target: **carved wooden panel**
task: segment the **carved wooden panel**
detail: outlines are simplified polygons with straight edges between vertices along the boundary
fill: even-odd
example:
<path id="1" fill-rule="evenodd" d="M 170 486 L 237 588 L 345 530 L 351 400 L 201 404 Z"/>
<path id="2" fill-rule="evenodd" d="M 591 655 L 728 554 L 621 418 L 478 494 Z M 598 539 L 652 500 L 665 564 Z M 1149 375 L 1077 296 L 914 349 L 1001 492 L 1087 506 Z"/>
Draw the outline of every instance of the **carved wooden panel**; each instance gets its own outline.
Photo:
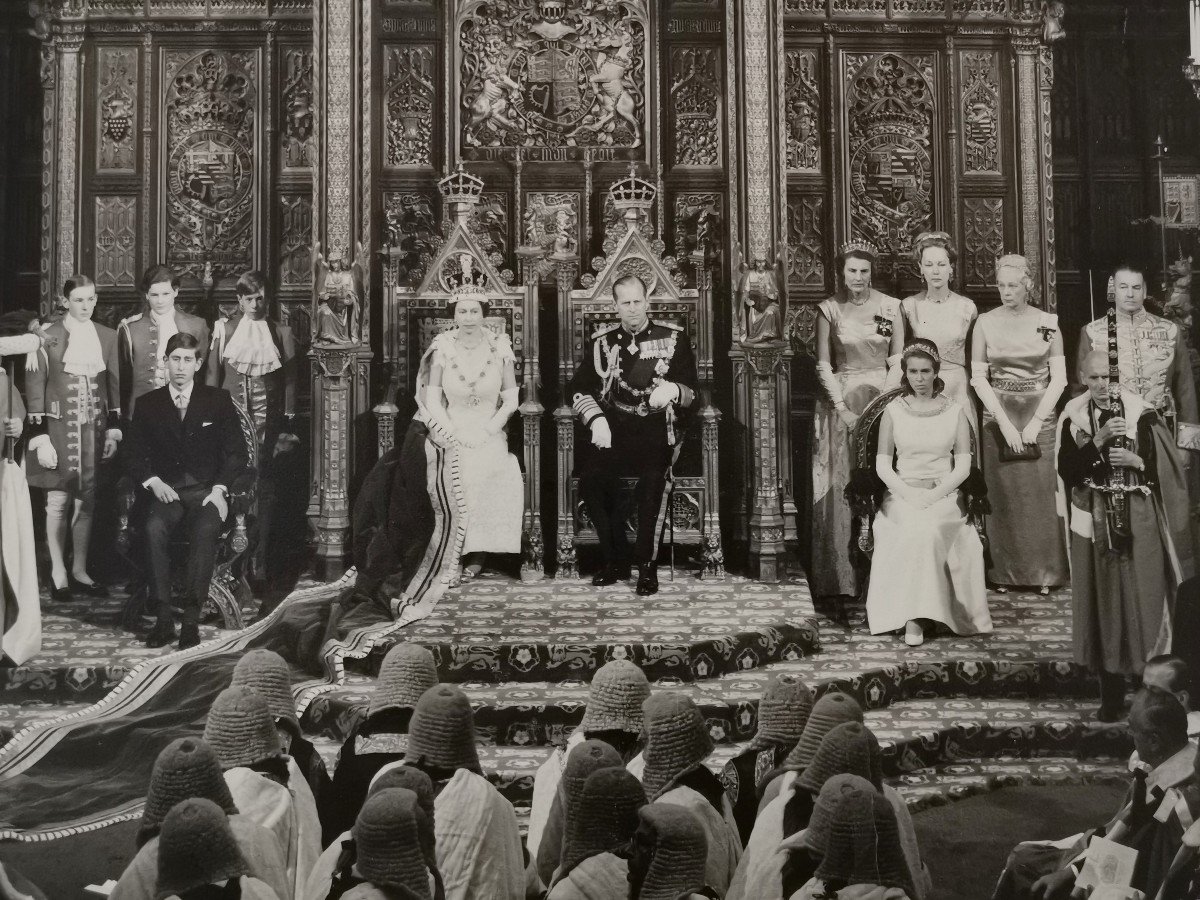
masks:
<path id="1" fill-rule="evenodd" d="M 481 250 L 488 255 L 497 254 L 506 259 L 510 251 L 509 227 L 510 229 L 509 192 L 486 191 L 481 193 L 479 201 L 472 211 L 470 222 L 470 229 Z"/>
<path id="2" fill-rule="evenodd" d="M 819 124 L 820 94 L 819 53 L 813 49 L 790 49 L 785 54 L 785 107 L 787 138 L 787 169 L 793 172 L 819 172 L 821 168 L 821 144 Z"/>
<path id="3" fill-rule="evenodd" d="M 279 125 L 282 169 L 309 169 L 314 163 L 313 65 L 311 48 L 299 47 L 288 47 L 280 56 L 280 87 L 282 98 L 279 107 L 281 121 Z"/>
<path id="4" fill-rule="evenodd" d="M 1148 229 L 1132 225 L 1131 220 L 1142 217 L 1147 213 L 1141 185 L 1137 180 L 1094 180 L 1091 185 L 1092 191 L 1092 220 L 1103 225 L 1093 236 L 1092 254 L 1094 259 L 1108 260 L 1148 258 L 1144 254 L 1150 233 Z"/>
<path id="5" fill-rule="evenodd" d="M 606 254 L 614 246 L 625 233 L 625 227 L 621 212 L 613 205 L 611 195 L 605 190 L 601 209 L 600 224 L 602 240 Z M 655 238 L 654 215 L 655 206 L 648 212 L 643 212 L 639 220 L 639 229 L 646 240 L 651 241 Z"/>
<path id="6" fill-rule="evenodd" d="M 787 279 L 789 287 L 807 288 L 822 291 L 827 287 L 825 260 L 828 253 L 826 227 L 825 198 L 818 194 L 796 194 L 789 190 L 787 206 L 787 241 L 789 250 Z"/>
<path id="7" fill-rule="evenodd" d="M 844 55 L 848 133 L 848 180 L 851 234 L 870 240 L 889 255 L 910 250 L 913 238 L 932 224 L 933 164 L 931 139 L 934 123 L 935 72 L 933 55 L 884 53 Z"/>
<path id="8" fill-rule="evenodd" d="M 312 262 L 311 251 L 313 228 L 313 212 L 311 195 L 306 194 L 280 194 L 279 256 L 277 278 L 277 283 L 282 286 L 305 286 L 312 282 Z"/>
<path id="9" fill-rule="evenodd" d="M 1056 160 L 1075 159 L 1079 153 L 1080 108 L 1078 94 L 1078 75 L 1079 53 L 1073 42 L 1063 41 L 1056 46 L 1053 55 L 1054 82 L 1051 95 L 1052 135 L 1054 156 Z"/>
<path id="10" fill-rule="evenodd" d="M 214 277 L 235 276 L 255 265 L 258 160 L 256 134 L 259 98 L 259 58 L 255 51 L 187 50 L 174 49 L 163 52 L 163 132 L 166 145 L 162 195 L 165 259 L 178 272 L 200 280 L 209 264 Z"/>
<path id="11" fill-rule="evenodd" d="M 96 196 L 95 201 L 95 281 L 98 287 L 134 287 L 136 278 L 137 198 L 130 196 Z"/>
<path id="12" fill-rule="evenodd" d="M 1132 89 L 1134 75 L 1126 49 L 1120 40 L 1097 41 L 1088 44 L 1087 57 L 1087 88 L 1090 135 L 1096 155 L 1107 158 L 1143 154 L 1147 148 L 1135 146 L 1135 130 Z"/>
<path id="13" fill-rule="evenodd" d="M 1057 227 L 1055 233 L 1056 264 L 1059 271 L 1077 271 L 1081 270 L 1083 241 L 1086 236 L 1085 225 L 1084 186 L 1081 181 L 1055 178 L 1054 187 L 1054 199 L 1055 219 L 1056 223 L 1064 223 L 1068 227 Z"/>
<path id="14" fill-rule="evenodd" d="M 521 224 L 521 244 L 527 246 L 538 246 L 552 253 L 574 255 L 579 254 L 581 194 L 574 191 L 552 192 L 531 191 L 525 193 L 523 220 Z"/>
<path id="15" fill-rule="evenodd" d="M 669 101 L 668 108 L 672 123 L 672 163 L 677 166 L 720 166 L 722 159 L 721 137 L 722 131 L 721 102 L 721 50 L 711 46 L 677 46 L 672 48 L 669 60 Z"/>
<path id="16" fill-rule="evenodd" d="M 712 192 L 690 192 L 677 194 L 674 199 L 673 212 L 673 252 L 676 259 L 683 263 L 696 250 L 705 256 L 713 252 L 719 245 L 722 239 L 722 195 Z"/>
<path id="17" fill-rule="evenodd" d="M 1003 199 L 999 198 L 964 198 L 962 204 L 963 226 L 964 230 L 963 277 L 967 288 L 991 286 L 994 282 L 995 261 L 1005 252 Z"/>
<path id="18" fill-rule="evenodd" d="M 433 141 L 436 70 L 436 54 L 434 45 L 391 45 L 384 48 L 384 70 L 385 100 L 383 104 L 385 147 L 385 165 L 392 167 L 433 166 Z"/>
<path id="19" fill-rule="evenodd" d="M 138 136 L 138 49 L 134 47 L 99 46 L 97 53 L 96 109 L 97 124 L 96 167 L 100 172 L 129 173 L 136 171 L 136 144 Z"/>
<path id="20" fill-rule="evenodd" d="M 542 150 L 557 150 L 566 146 L 601 148 L 637 148 L 645 144 L 648 41 L 649 37 L 643 4 L 613 2 L 577 4 L 556 0 L 508 0 L 502 3 L 460 2 L 456 19 L 456 63 L 452 68 L 458 75 L 459 138 L 463 149 L 527 147 L 527 158 L 538 158 Z"/>
<path id="21" fill-rule="evenodd" d="M 433 197 L 428 192 L 414 191 L 388 191 L 383 193 L 383 205 L 386 228 L 386 242 L 388 247 L 399 248 L 403 253 L 398 262 L 398 283 L 402 285 L 414 285 L 420 281 L 441 239 L 440 213 Z"/>
<path id="22" fill-rule="evenodd" d="M 967 173 L 1001 173 L 1001 120 L 999 55 L 991 51 L 972 51 L 961 53 L 960 60 L 961 113 L 963 126 L 963 170 Z"/>

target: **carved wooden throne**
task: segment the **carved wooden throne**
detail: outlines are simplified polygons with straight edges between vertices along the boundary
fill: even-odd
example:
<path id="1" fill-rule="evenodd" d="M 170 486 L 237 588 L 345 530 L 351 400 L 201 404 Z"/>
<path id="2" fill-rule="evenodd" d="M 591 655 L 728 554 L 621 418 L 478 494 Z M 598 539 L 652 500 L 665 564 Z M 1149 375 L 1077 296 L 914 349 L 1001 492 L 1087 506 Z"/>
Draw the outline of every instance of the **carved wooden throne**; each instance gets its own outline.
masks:
<path id="1" fill-rule="evenodd" d="M 483 180 L 463 170 L 461 163 L 456 171 L 439 181 L 439 188 L 449 208 L 449 228 L 416 288 L 398 285 L 399 262 L 403 252 L 395 248 L 384 251 L 383 357 L 391 378 L 391 394 L 414 393 L 421 358 L 434 336 L 454 325 L 448 308 L 453 289 L 466 269 L 474 280 L 482 283 L 489 310 L 484 326 L 509 335 L 517 361 L 517 379 L 521 387 L 522 465 L 525 489 L 524 493 L 522 578 L 540 577 L 543 565 L 543 542 L 540 512 L 540 426 L 544 408 L 537 399 L 536 348 L 531 346 L 528 322 L 536 329 L 537 303 L 536 292 L 528 287 L 513 286 L 513 272 L 495 268 L 501 261 L 499 254 L 487 254 L 472 233 L 469 221 L 483 191 Z"/>
<path id="2" fill-rule="evenodd" d="M 656 187 L 631 172 L 608 189 L 614 206 L 623 216 L 622 228 L 604 238 L 605 255 L 592 260 L 596 274 L 583 274 L 580 289 L 570 290 L 560 314 L 560 376 L 563 389 L 579 365 L 584 365 L 591 335 L 600 327 L 618 320 L 613 305 L 613 282 L 628 274 L 638 275 L 648 286 L 652 318 L 683 326 L 696 351 L 701 399 L 697 419 L 679 439 L 688 442 L 700 441 L 700 471 L 688 471 L 685 453 L 674 473 L 674 489 L 670 513 L 675 543 L 700 546 L 703 563 L 702 577 L 724 575 L 719 512 L 718 452 L 719 411 L 711 405 L 712 353 L 712 317 L 707 294 L 685 287 L 675 259 L 663 256 L 663 242 L 649 237 L 646 217 L 655 202 Z M 576 547 L 599 543 L 579 493 L 579 480 L 574 474 L 576 432 L 573 408 L 566 404 L 555 410 L 558 452 L 557 521 L 558 576 L 577 577 Z M 636 511 L 631 499 L 637 479 L 625 478 L 627 526 L 631 534 L 636 531 Z"/>

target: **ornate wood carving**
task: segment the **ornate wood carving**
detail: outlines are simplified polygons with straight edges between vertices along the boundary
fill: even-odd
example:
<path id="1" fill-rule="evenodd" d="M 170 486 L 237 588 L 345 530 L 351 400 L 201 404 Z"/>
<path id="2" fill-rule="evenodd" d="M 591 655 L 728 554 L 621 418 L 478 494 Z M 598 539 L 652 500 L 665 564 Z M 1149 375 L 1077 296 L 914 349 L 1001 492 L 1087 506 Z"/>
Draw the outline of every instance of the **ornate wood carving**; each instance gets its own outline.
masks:
<path id="1" fill-rule="evenodd" d="M 885 12 L 887 4 L 886 0 L 833 0 L 832 12 L 836 13 L 878 14 Z"/>
<path id="2" fill-rule="evenodd" d="M 395 283 L 399 285 L 414 285 L 421 280 L 432 257 L 436 252 L 441 241 L 441 229 L 433 198 L 429 193 L 413 191 L 388 192 L 383 193 L 383 205 L 386 228 L 386 244 L 395 257 L 396 267 Z"/>
<path id="3" fill-rule="evenodd" d="M 436 94 L 435 48 L 431 45 L 393 45 L 385 47 L 384 56 L 386 98 L 384 104 L 385 164 L 390 167 L 433 166 L 434 105 Z"/>
<path id="4" fill-rule="evenodd" d="M 312 166 L 314 157 L 313 67 L 311 48 L 294 47 L 286 49 L 280 59 L 282 100 L 279 105 L 282 120 L 280 124 L 282 163 L 282 169 L 307 169 Z"/>
<path id="5" fill-rule="evenodd" d="M 96 114 L 97 119 L 96 168 L 104 172 L 134 172 L 136 168 L 136 140 L 138 129 L 137 101 L 138 49 L 133 47 L 100 46 L 97 51 Z"/>
<path id="6" fill-rule="evenodd" d="M 527 158 L 568 145 L 583 148 L 639 148 L 645 142 L 648 36 L 643 4 L 607 2 L 580 7 L 562 0 L 509 0 L 503 3 L 478 3 L 473 0 L 457 0 L 456 40 L 460 124 L 458 130 L 461 148 L 527 149 Z"/>
<path id="7" fill-rule="evenodd" d="M 548 252 L 562 257 L 578 255 L 580 231 L 579 224 L 580 194 L 574 191 L 560 192 L 538 192 L 532 191 L 525 194 L 521 241 L 522 246 L 537 246 Z"/>
<path id="8" fill-rule="evenodd" d="M 788 170 L 793 172 L 815 173 L 821 171 L 821 142 L 818 121 L 820 107 L 819 62 L 818 51 L 811 49 L 791 49 L 786 52 L 785 67 L 785 111 L 787 138 L 786 149 Z"/>
<path id="9" fill-rule="evenodd" d="M 95 281 L 98 287 L 133 287 L 136 282 L 137 197 L 128 196 L 97 196 L 95 200 Z"/>
<path id="10" fill-rule="evenodd" d="M 610 247 L 623 235 L 625 227 L 622 212 L 615 207 L 609 193 L 605 190 L 601 211 L 601 232 L 604 236 L 605 252 L 610 252 Z M 654 240 L 655 230 L 653 218 L 653 210 L 641 211 L 638 223 L 639 230 L 647 241 Z"/>
<path id="11" fill-rule="evenodd" d="M 998 54 L 990 51 L 963 52 L 960 57 L 963 135 L 963 170 L 968 173 L 999 173 L 1001 169 L 1001 124 L 999 67 Z"/>
<path id="12" fill-rule="evenodd" d="M 178 272 L 202 278 L 209 263 L 212 277 L 237 275 L 254 265 L 257 163 L 255 151 L 259 63 L 254 52 L 171 50 L 165 52 L 163 113 L 165 121 L 166 161 L 163 193 L 166 261 Z"/>
<path id="13" fill-rule="evenodd" d="M 701 260 L 707 260 L 718 246 L 723 228 L 721 194 L 710 192 L 690 192 L 677 194 L 674 199 L 673 218 L 673 250 L 675 258 L 683 263 L 694 254 L 698 254 Z"/>
<path id="14" fill-rule="evenodd" d="M 57 275 L 53 280 L 55 287 L 60 286 L 69 275 L 76 270 L 75 241 L 79 170 L 76 162 L 79 132 L 80 49 L 82 42 L 82 34 L 72 34 L 69 39 L 59 42 L 57 157 Z"/>
<path id="15" fill-rule="evenodd" d="M 825 261 L 828 250 L 825 229 L 825 198 L 820 194 L 794 195 L 789 191 L 787 207 L 787 241 L 789 246 L 787 280 L 789 287 L 795 287 L 824 290 L 826 286 L 826 276 Z"/>
<path id="16" fill-rule="evenodd" d="M 775 52 L 768 30 L 770 4 L 765 0 L 746 0 L 738 5 L 743 8 L 743 29 L 744 47 L 742 80 L 745 145 L 746 201 L 751 258 L 770 258 L 777 239 L 773 228 L 772 195 L 778 187 L 772 171 L 777 149 L 771 141 L 771 107 L 776 98 L 770 96 L 770 62 Z"/>
<path id="17" fill-rule="evenodd" d="M 352 56 L 356 41 L 354 18 L 354 0 L 323 0 L 323 28 L 314 36 L 321 55 L 314 58 L 315 71 L 320 73 L 318 94 L 321 98 L 322 147 L 324 174 L 324 192 L 315 207 L 318 211 L 316 236 L 324 232 L 327 258 L 352 256 L 354 248 L 351 232 L 354 206 L 352 198 L 352 150 L 360 144 L 358 136 L 352 134 L 354 103 L 354 79 Z"/>
<path id="18" fill-rule="evenodd" d="M 282 286 L 305 286 L 312 283 L 312 256 L 313 208 L 311 196 L 307 194 L 280 195 L 280 244 L 277 283 Z"/>
<path id="19" fill-rule="evenodd" d="M 1054 83 L 1052 93 L 1052 135 L 1054 156 L 1060 159 L 1073 159 L 1078 157 L 1080 134 L 1077 69 L 1079 61 L 1078 49 L 1070 42 L 1060 42 L 1053 53 Z"/>
<path id="20" fill-rule="evenodd" d="M 1059 270 L 1075 272 L 1080 271 L 1083 257 L 1083 240 L 1086 233 L 1084 199 L 1084 186 L 1081 181 L 1056 179 L 1055 183 L 1054 204 L 1056 221 L 1073 223 L 1073 227 L 1058 230 L 1056 236 L 1056 250 Z"/>
<path id="21" fill-rule="evenodd" d="M 1134 106 L 1132 93 L 1135 77 L 1126 49 L 1119 36 L 1110 41 L 1091 39 L 1087 45 L 1087 78 L 1089 130 L 1095 153 L 1100 157 L 1123 158 L 1142 155 L 1146 150 L 1134 144 L 1135 126 L 1133 119 Z"/>
<path id="22" fill-rule="evenodd" d="M 1002 198 L 966 198 L 962 200 L 964 228 L 964 278 L 967 288 L 978 287 L 987 287 L 993 284 L 995 261 L 1005 252 L 1003 202 Z"/>
<path id="23" fill-rule="evenodd" d="M 675 166 L 720 166 L 722 159 L 721 134 L 720 68 L 721 54 L 719 48 L 708 46 L 680 46 L 672 48 L 669 63 L 670 74 L 669 109 L 673 121 L 672 138 L 673 152 L 672 161 Z"/>
<path id="24" fill-rule="evenodd" d="M 493 260 L 496 266 L 509 256 L 510 249 L 509 226 L 509 192 L 485 191 L 481 193 L 479 202 L 472 212 L 469 222 L 469 227 L 480 248 L 492 258 L 498 253 L 502 260 Z"/>
<path id="25" fill-rule="evenodd" d="M 931 138 L 934 121 L 934 62 L 931 54 L 852 54 L 845 57 L 848 117 L 849 195 L 852 234 L 869 240 L 891 254 L 910 250 L 913 238 L 932 223 L 932 155 Z"/>

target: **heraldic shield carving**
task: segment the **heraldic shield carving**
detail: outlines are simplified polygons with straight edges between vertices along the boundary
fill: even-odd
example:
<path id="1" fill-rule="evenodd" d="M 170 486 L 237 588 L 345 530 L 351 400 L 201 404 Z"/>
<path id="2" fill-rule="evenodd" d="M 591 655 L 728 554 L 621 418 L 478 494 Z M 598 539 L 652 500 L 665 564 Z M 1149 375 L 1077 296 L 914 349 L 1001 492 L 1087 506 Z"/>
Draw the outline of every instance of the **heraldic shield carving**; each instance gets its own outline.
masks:
<path id="1" fill-rule="evenodd" d="M 646 98 L 647 20 L 645 0 L 590 0 L 581 4 L 557 0 L 460 0 L 457 20 L 460 134 L 462 149 L 527 149 L 535 159 L 539 148 L 635 149 L 644 143 Z"/>
<path id="2" fill-rule="evenodd" d="M 164 108 L 166 123 L 165 210 L 167 263 L 177 271 L 201 278 L 208 263 L 216 277 L 229 276 L 253 267 L 254 219 L 254 150 L 257 97 L 257 56 L 252 52 L 203 52 L 169 51 L 166 60 L 166 92 Z"/>
<path id="3" fill-rule="evenodd" d="M 933 163 L 930 145 L 934 122 L 933 57 L 918 55 L 904 57 L 894 54 L 854 54 L 846 56 L 850 214 L 854 237 L 866 239 L 894 254 L 911 249 L 913 237 L 931 226 Z"/>

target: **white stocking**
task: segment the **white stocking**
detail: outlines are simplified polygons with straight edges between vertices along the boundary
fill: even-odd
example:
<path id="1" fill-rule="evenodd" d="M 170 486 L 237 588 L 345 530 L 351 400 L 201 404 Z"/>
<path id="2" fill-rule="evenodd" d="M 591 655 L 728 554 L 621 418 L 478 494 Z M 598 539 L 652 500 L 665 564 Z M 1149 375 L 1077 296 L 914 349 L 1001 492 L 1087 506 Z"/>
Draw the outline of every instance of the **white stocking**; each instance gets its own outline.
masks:
<path id="1" fill-rule="evenodd" d="M 93 496 L 80 496 L 75 499 L 72 526 L 72 574 L 75 579 L 86 584 L 93 584 L 92 580 L 87 574 L 88 553 L 93 515 Z"/>
<path id="2" fill-rule="evenodd" d="M 67 587 L 67 572 L 65 562 L 65 548 L 68 526 L 68 516 L 67 512 L 71 499 L 70 492 L 62 490 L 48 490 L 46 502 L 46 522 L 47 540 L 51 564 L 51 577 L 54 587 Z"/>

